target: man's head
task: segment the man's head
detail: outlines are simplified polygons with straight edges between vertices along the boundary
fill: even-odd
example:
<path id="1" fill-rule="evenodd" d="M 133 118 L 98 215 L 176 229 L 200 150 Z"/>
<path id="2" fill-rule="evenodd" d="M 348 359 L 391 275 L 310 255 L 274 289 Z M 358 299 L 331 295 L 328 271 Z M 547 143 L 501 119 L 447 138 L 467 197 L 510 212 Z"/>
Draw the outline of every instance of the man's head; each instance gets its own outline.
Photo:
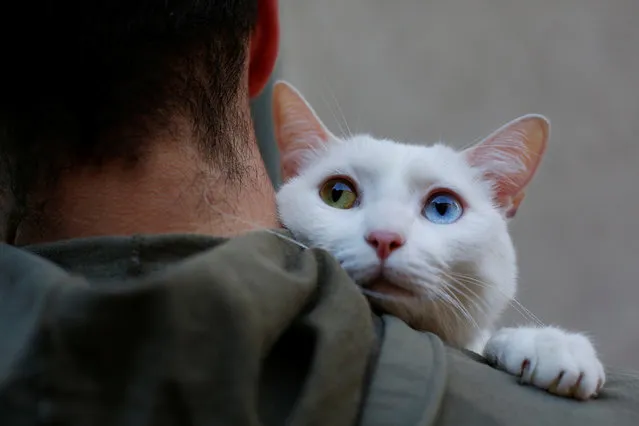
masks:
<path id="1" fill-rule="evenodd" d="M 250 173 L 245 160 L 254 143 L 249 110 L 249 98 L 259 93 L 266 83 L 275 63 L 278 45 L 277 0 L 95 0 L 90 2 L 75 0 L 35 0 L 28 2 L 12 2 L 0 12 L 1 47 L 5 77 L 0 82 L 0 171 L 4 210 L 10 209 L 14 217 L 21 220 L 37 211 L 60 190 L 59 184 L 68 176 L 93 175 L 104 169 L 134 170 L 161 150 L 193 150 L 230 185 L 238 184 Z"/>

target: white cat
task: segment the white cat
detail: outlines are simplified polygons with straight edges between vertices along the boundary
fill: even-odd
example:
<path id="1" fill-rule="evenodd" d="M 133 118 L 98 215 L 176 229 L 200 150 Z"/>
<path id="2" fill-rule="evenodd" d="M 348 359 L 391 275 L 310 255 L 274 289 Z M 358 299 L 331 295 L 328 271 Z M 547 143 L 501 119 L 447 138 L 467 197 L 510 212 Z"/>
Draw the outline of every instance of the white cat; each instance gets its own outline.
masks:
<path id="1" fill-rule="evenodd" d="M 460 152 L 440 144 L 428 147 L 403 144 L 362 135 L 341 139 L 331 134 L 299 93 L 287 83 L 280 82 L 275 85 L 273 102 L 276 137 L 280 149 L 284 184 L 277 193 L 280 221 L 300 242 L 329 251 L 360 286 L 373 305 L 404 320 L 415 329 L 434 332 L 450 345 L 479 352 L 501 369 L 521 377 L 522 381 L 561 395 L 582 399 L 594 397 L 605 381 L 604 369 L 589 339 L 581 333 L 570 333 L 554 327 L 504 328 L 492 334 L 493 325 L 516 294 L 517 270 L 515 251 L 506 224 L 515 213 L 544 152 L 549 133 L 549 122 L 540 115 L 527 115 L 508 123 L 478 144 Z"/>

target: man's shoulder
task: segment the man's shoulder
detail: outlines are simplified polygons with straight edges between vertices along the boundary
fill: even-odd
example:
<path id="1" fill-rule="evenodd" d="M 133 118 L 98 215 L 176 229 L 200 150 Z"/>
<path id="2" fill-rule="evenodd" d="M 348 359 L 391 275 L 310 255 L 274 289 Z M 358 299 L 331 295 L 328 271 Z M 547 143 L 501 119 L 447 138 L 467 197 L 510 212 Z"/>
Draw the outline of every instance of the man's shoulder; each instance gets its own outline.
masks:
<path id="1" fill-rule="evenodd" d="M 367 361 L 376 341 L 370 312 L 366 300 L 336 261 L 323 251 L 307 249 L 265 231 L 226 240 L 185 253 L 184 238 L 107 237 L 30 250 L 0 245 L 0 260 L 5 278 L 0 284 L 0 328 L 4 339 L 0 354 L 0 418 L 7 418 L 9 411 L 23 417 L 36 409 L 33 402 L 42 397 L 30 374 L 37 372 L 37 381 L 47 381 L 49 394 L 66 396 L 50 402 L 56 411 L 65 413 L 62 424 L 89 424 L 115 411 L 132 414 L 140 409 L 136 395 L 145 395 L 151 400 L 163 400 L 162 411 L 184 412 L 181 398 L 167 398 L 164 393 L 172 386 L 179 386 L 179 392 L 216 410 L 207 409 L 206 422 L 213 424 L 244 424 L 237 419 L 264 417 L 277 425 L 290 418 L 294 424 L 352 425 L 357 415 L 365 381 Z M 198 402 L 172 424 L 182 424 L 200 413 Z M 9 397 L 19 391 L 35 395 L 33 400 L 16 401 Z M 37 342 L 46 340 L 54 330 L 56 338 L 46 347 Z M 86 394 L 84 383 L 92 383 L 93 392 Z M 73 402 L 81 399 L 90 412 Z M 116 365 L 100 355 L 119 360 Z"/>

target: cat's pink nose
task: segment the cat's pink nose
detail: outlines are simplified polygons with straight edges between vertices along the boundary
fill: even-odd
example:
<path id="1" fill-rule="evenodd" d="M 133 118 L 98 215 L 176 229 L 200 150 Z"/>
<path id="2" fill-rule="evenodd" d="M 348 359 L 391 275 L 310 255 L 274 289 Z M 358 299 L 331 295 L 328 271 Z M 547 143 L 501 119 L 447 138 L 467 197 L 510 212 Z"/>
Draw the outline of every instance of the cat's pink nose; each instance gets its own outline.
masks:
<path id="1" fill-rule="evenodd" d="M 404 243 L 403 237 L 397 233 L 384 231 L 372 231 L 366 238 L 366 240 L 370 246 L 376 250 L 377 255 L 380 260 L 384 260 L 388 258 L 393 251 L 401 247 Z"/>

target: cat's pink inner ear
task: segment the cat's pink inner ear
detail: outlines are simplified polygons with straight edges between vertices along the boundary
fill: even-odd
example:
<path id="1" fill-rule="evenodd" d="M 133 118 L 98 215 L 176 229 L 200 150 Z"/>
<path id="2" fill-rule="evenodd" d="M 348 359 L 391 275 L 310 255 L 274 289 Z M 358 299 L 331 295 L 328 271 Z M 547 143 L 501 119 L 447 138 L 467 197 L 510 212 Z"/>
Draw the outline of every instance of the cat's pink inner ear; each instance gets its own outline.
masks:
<path id="1" fill-rule="evenodd" d="M 282 177 L 285 181 L 297 175 L 301 164 L 310 151 L 318 150 L 333 137 L 317 116 L 311 107 L 297 90 L 287 82 L 279 81 L 274 84 L 273 95 L 273 112 L 275 136 L 280 153 L 280 158 Z"/>
<path id="2" fill-rule="evenodd" d="M 507 217 L 514 216 L 520 204 L 523 200 L 526 187 L 534 175 L 544 154 L 549 136 L 550 121 L 540 115 L 532 114 L 518 118 L 503 126 L 478 144 L 466 151 L 466 158 L 470 165 L 483 171 L 485 177 L 494 183 L 496 202 L 504 210 Z"/>

